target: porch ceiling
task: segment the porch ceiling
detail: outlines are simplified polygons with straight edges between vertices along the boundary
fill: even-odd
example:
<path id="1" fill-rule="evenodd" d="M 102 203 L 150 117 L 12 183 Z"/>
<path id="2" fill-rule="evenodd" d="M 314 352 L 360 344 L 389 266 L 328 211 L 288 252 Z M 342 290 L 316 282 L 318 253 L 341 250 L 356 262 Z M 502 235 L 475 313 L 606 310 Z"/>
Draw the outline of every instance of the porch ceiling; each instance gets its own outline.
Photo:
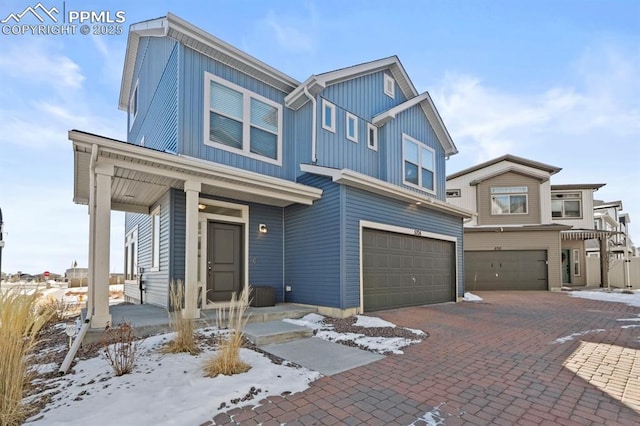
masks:
<path id="1" fill-rule="evenodd" d="M 310 204 L 321 196 L 322 190 L 292 182 L 213 163 L 154 150 L 74 130 L 69 132 L 69 138 L 73 141 L 74 153 L 74 202 L 81 204 L 89 204 L 90 168 L 92 145 L 98 145 L 97 164 L 114 165 L 114 171 L 111 190 L 112 210 L 147 213 L 159 198 L 170 188 L 183 190 L 186 180 L 202 183 L 201 194 L 283 207 L 296 203 Z"/>

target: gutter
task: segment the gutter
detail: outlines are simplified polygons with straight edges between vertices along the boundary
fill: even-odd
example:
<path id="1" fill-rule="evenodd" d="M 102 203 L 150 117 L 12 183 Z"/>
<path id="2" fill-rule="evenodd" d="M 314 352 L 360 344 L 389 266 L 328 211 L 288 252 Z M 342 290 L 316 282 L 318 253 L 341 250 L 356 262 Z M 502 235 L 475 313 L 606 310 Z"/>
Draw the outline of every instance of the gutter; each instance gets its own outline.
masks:
<path id="1" fill-rule="evenodd" d="M 59 375 L 63 375 L 67 373 L 74 359 L 77 352 L 80 347 L 85 336 L 90 326 L 91 316 L 89 312 L 87 316 L 69 351 L 65 357 L 58 371 Z"/>
<path id="2" fill-rule="evenodd" d="M 316 142 L 317 134 L 317 104 L 316 100 L 309 92 L 305 84 L 303 87 L 303 92 L 312 103 L 312 145 L 312 163 L 315 164 L 317 163 L 317 140 Z"/>

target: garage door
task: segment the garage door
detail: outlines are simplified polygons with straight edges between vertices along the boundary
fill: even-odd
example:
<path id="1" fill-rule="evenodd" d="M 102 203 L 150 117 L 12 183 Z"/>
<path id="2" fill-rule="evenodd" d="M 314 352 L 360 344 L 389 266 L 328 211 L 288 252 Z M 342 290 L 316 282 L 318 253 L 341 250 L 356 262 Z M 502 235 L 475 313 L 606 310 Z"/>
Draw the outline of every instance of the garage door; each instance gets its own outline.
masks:
<path id="1" fill-rule="evenodd" d="M 369 229 L 364 229 L 363 234 L 363 281 L 364 311 L 371 311 L 452 301 L 455 301 L 455 247 L 453 242 Z"/>
<path id="2" fill-rule="evenodd" d="M 547 252 L 543 250 L 515 250 L 513 251 L 465 251 L 464 255 L 465 275 L 465 290 L 471 291 L 478 290 L 548 290 L 547 271 Z"/>

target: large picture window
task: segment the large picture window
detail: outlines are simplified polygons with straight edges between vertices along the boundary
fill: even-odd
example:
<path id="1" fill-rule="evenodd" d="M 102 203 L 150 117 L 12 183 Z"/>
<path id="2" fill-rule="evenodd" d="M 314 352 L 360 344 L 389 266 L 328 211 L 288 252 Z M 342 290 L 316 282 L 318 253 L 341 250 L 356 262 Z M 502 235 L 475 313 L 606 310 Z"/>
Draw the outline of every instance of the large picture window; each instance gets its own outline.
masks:
<path id="1" fill-rule="evenodd" d="M 423 190 L 427 190 L 431 192 L 435 191 L 435 157 L 433 149 L 412 138 L 407 135 L 403 135 L 403 180 L 405 184 L 418 187 Z"/>
<path id="2" fill-rule="evenodd" d="M 519 187 L 491 187 L 491 211 L 493 215 L 510 214 L 524 214 L 528 213 L 527 197 L 528 187 L 524 186 Z"/>
<path id="3" fill-rule="evenodd" d="M 282 161 L 282 106 L 279 104 L 211 74 L 205 72 L 205 144 L 253 158 L 280 165 Z"/>
<path id="4" fill-rule="evenodd" d="M 552 193 L 552 218 L 582 218 L 581 205 L 581 193 Z"/>

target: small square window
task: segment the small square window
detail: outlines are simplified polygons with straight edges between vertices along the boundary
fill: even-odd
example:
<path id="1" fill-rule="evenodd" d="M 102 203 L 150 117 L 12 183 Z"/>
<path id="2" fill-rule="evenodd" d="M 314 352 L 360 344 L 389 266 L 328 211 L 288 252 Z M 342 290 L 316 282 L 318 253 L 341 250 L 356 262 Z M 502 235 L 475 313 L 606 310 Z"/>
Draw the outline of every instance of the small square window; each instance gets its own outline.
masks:
<path id="1" fill-rule="evenodd" d="M 449 198 L 457 198 L 461 197 L 461 193 L 460 189 L 450 189 L 446 190 L 446 197 Z"/>
<path id="2" fill-rule="evenodd" d="M 378 149 L 378 128 L 370 123 L 367 123 L 367 144 L 368 148 L 377 151 Z"/>
<path id="3" fill-rule="evenodd" d="M 384 74 L 384 93 L 388 96 L 392 98 L 396 97 L 395 96 L 395 82 L 393 78 L 387 74 Z"/>
<path id="4" fill-rule="evenodd" d="M 356 116 L 352 114 L 347 112 L 346 115 L 346 138 L 349 140 L 358 143 L 358 120 Z"/>
<path id="5" fill-rule="evenodd" d="M 329 102 L 323 99 L 322 104 L 322 125 L 323 129 L 333 132 L 335 132 L 335 106 Z"/>

